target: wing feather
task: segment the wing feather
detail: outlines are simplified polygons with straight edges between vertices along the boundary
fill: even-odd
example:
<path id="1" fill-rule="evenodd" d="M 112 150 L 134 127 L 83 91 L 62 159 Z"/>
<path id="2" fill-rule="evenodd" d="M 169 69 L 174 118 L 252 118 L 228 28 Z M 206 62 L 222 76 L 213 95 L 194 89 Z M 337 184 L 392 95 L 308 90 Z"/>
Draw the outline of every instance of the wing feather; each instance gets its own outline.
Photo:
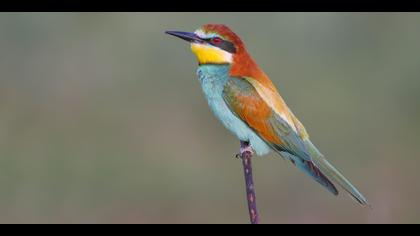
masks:
<path id="1" fill-rule="evenodd" d="M 224 88 L 223 93 L 224 100 L 233 113 L 243 121 L 261 137 L 269 146 L 280 154 L 284 158 L 289 160 L 299 169 L 305 173 L 335 195 L 339 193 L 331 180 L 332 180 L 340 185 L 362 205 L 367 205 L 368 203 L 365 197 L 339 172 L 329 163 L 310 141 L 307 133 L 304 127 L 288 108 L 277 92 L 270 89 L 264 89 L 255 81 L 251 78 L 230 78 L 227 82 Z"/>
<path id="2" fill-rule="evenodd" d="M 224 99 L 230 109 L 265 141 L 276 150 L 280 151 L 284 151 L 310 161 L 309 153 L 306 150 L 304 142 L 300 138 L 293 127 L 275 111 L 262 98 L 251 83 L 249 83 L 247 79 L 233 78 L 228 80 L 223 91 Z"/>
<path id="3" fill-rule="evenodd" d="M 306 149 L 305 144 L 294 128 L 275 111 L 274 111 L 270 105 L 266 103 L 253 86 L 247 79 L 233 78 L 226 83 L 223 93 L 225 101 L 230 109 L 253 130 L 273 149 L 279 153 L 282 157 L 291 161 L 297 168 L 305 173 L 335 195 L 337 196 L 338 192 L 333 184 L 313 163 L 309 154 Z"/>

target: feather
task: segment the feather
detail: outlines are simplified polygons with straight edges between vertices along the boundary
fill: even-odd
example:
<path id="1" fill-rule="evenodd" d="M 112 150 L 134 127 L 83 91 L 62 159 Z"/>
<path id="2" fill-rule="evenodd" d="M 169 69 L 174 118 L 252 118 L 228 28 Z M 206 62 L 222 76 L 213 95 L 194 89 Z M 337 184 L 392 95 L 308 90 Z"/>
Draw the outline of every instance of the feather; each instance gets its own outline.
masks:
<path id="1" fill-rule="evenodd" d="M 345 178 L 334 166 L 330 164 L 312 143 L 308 138 L 305 142 L 306 147 L 309 151 L 313 162 L 320 171 L 325 174 L 325 176 L 341 186 L 345 190 L 358 202 L 363 205 L 370 205 L 367 200 L 350 182 L 350 181 Z"/>
<path id="2" fill-rule="evenodd" d="M 280 95 L 265 96 L 265 99 L 258 93 L 263 90 L 256 89 L 255 84 L 250 82 L 250 78 L 230 78 L 226 83 L 223 92 L 224 101 L 234 114 L 248 125 L 253 130 L 274 150 L 284 158 L 290 160 L 295 166 L 320 184 L 336 196 L 339 192 L 334 185 L 333 181 L 341 186 L 355 198 L 361 205 L 367 205 L 368 203 L 365 197 L 339 172 L 329 163 L 310 141 L 305 129 L 295 116 L 289 110 L 282 100 L 277 104 L 284 104 L 282 109 L 277 109 L 266 102 L 266 99 L 277 99 Z M 284 119 L 285 115 L 291 119 L 289 120 Z M 279 115 L 278 110 L 284 111 Z"/>

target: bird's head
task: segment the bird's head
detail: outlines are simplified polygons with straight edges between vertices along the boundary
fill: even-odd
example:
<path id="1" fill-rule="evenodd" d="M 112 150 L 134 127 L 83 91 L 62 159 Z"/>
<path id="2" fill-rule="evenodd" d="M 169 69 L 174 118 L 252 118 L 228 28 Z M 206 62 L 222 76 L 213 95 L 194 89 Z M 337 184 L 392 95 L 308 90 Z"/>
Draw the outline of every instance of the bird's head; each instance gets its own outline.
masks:
<path id="1" fill-rule="evenodd" d="M 190 43 L 192 52 L 196 55 L 199 64 L 230 64 L 234 61 L 234 57 L 244 51 L 243 43 L 239 37 L 231 30 L 227 26 L 219 24 L 205 24 L 194 32 L 166 31 L 166 33 L 180 38 Z"/>

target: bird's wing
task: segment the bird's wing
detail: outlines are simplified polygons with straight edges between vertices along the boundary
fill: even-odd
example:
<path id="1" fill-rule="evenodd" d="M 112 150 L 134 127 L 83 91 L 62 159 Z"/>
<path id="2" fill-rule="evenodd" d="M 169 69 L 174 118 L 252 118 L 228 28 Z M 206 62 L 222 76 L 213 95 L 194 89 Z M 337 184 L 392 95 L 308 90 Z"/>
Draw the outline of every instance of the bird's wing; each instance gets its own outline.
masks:
<path id="1" fill-rule="evenodd" d="M 312 143 L 304 127 L 287 106 L 276 90 L 265 87 L 257 81 L 250 78 L 230 78 L 225 85 L 223 93 L 224 100 L 233 113 L 242 120 L 252 129 L 270 146 L 285 158 L 290 160 L 297 167 L 318 182 L 335 195 L 339 193 L 331 181 L 335 182 L 341 186 L 362 205 L 368 205 L 366 198 L 336 169 L 330 164 Z"/>
<path id="2" fill-rule="evenodd" d="M 247 79 L 241 78 L 233 78 L 227 81 L 223 92 L 224 100 L 233 113 L 242 120 L 252 129 L 270 146 L 285 158 L 290 160 L 297 167 L 322 185 L 337 196 L 338 191 L 328 178 L 315 166 L 311 159 L 310 154 L 306 149 L 305 144 L 296 131 L 296 128 L 287 122 L 282 116 L 272 109 L 272 108 L 259 94 L 253 85 Z"/>

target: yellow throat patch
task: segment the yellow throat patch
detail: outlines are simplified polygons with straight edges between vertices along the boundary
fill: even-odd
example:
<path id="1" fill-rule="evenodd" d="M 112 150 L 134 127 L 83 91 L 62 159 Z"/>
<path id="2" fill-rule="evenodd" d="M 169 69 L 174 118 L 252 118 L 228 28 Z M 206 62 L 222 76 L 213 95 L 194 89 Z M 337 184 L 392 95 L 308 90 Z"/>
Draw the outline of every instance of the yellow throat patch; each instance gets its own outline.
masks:
<path id="1" fill-rule="evenodd" d="M 232 61 L 232 54 L 216 47 L 211 46 L 202 44 L 193 43 L 192 42 L 191 47 L 192 52 L 196 55 L 199 64 L 218 64 L 231 63 Z"/>

